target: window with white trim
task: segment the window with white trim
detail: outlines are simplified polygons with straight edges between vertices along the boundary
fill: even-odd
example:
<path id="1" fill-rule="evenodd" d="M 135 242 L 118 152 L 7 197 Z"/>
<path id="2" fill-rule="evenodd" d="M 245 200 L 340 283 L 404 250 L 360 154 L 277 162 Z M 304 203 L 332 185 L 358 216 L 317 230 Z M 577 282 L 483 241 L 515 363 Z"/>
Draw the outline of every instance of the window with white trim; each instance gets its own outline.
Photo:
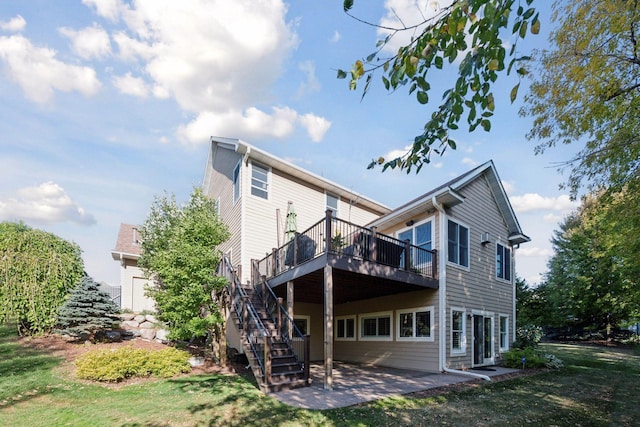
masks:
<path id="1" fill-rule="evenodd" d="M 390 312 L 384 312 L 380 313 L 373 313 L 365 314 L 360 316 L 360 339 L 365 340 L 370 340 L 391 341 L 392 339 L 391 333 L 392 327 L 391 321 L 392 313 Z"/>
<path id="2" fill-rule="evenodd" d="M 233 199 L 234 203 L 237 202 L 240 196 L 240 174 L 241 162 L 239 162 L 236 166 L 233 171 Z"/>
<path id="3" fill-rule="evenodd" d="M 402 241 L 409 240 L 409 243 L 426 250 L 432 250 L 432 237 L 433 233 L 432 226 L 433 222 L 428 220 L 401 231 L 397 233 L 397 239 Z M 411 251 L 410 267 L 420 268 L 433 261 L 430 254 L 414 249 Z M 402 252 L 400 265 L 404 266 L 404 251 Z"/>
<path id="4" fill-rule="evenodd" d="M 464 354 L 466 351 L 466 321 L 464 309 L 451 308 L 451 317 L 450 321 L 451 327 L 451 354 Z"/>
<path id="5" fill-rule="evenodd" d="M 499 315 L 499 348 L 500 352 L 505 352 L 509 350 L 509 317 L 505 315 Z"/>
<path id="6" fill-rule="evenodd" d="M 496 277 L 504 280 L 511 281 L 511 249 L 498 243 L 496 246 Z"/>
<path id="7" fill-rule="evenodd" d="M 464 267 L 469 267 L 469 229 L 466 227 L 452 220 L 448 220 L 448 261 L 451 263 L 457 264 Z"/>
<path id="8" fill-rule="evenodd" d="M 326 193 L 326 209 L 331 210 L 332 212 L 332 216 L 337 219 L 338 213 L 338 207 L 339 197 L 331 194 L 330 193 Z"/>
<path id="9" fill-rule="evenodd" d="M 335 339 L 339 341 L 354 341 L 356 337 L 356 316 L 344 316 L 340 317 L 336 317 L 335 328 Z"/>
<path id="10" fill-rule="evenodd" d="M 422 307 L 420 308 L 397 310 L 397 340 L 422 341 L 433 341 L 433 322 L 434 316 L 433 311 L 433 307 Z"/>
<path id="11" fill-rule="evenodd" d="M 265 167 L 256 163 L 252 162 L 251 189 L 251 194 L 268 200 L 268 189 L 269 185 L 268 182 L 269 170 Z"/>

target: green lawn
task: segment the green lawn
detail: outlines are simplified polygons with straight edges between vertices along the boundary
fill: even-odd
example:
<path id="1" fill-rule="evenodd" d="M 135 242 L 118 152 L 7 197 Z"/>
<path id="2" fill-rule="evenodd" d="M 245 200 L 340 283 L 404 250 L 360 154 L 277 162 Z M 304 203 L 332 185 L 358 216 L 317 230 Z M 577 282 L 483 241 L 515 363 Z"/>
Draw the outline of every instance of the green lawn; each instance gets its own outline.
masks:
<path id="1" fill-rule="evenodd" d="M 640 409 L 637 400 L 640 395 L 640 356 L 627 351 L 610 348 L 563 345 L 546 345 L 547 349 L 562 358 L 567 365 L 565 369 L 502 382 L 484 383 L 480 386 L 427 398 L 395 397 L 355 407 L 324 411 L 311 411 L 289 407 L 260 393 L 251 382 L 239 376 L 207 375 L 192 376 L 125 386 L 115 390 L 74 380 L 60 368 L 61 360 L 21 346 L 12 330 L 0 326 L 0 426 L 190 426 L 199 425 L 252 426 L 306 426 L 315 425 L 344 426 L 415 425 L 537 425 L 584 426 L 639 425 Z"/>

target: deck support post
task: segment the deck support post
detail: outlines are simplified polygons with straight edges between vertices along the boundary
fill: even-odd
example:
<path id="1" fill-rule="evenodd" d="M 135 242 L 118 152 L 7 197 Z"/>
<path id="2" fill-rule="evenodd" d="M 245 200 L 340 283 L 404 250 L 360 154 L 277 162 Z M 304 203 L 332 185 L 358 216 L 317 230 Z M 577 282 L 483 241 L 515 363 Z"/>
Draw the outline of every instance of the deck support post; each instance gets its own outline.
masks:
<path id="1" fill-rule="evenodd" d="M 371 227 L 371 237 L 369 259 L 374 262 L 377 262 L 377 227 L 373 226 L 375 227 Z"/>
<path id="2" fill-rule="evenodd" d="M 277 335 L 279 339 L 281 339 L 283 322 L 282 321 L 282 312 L 283 298 L 279 297 L 277 299 L 277 306 L 278 304 L 277 311 Z"/>
<path id="3" fill-rule="evenodd" d="M 324 268 L 324 352 L 324 363 L 325 367 L 324 386 L 324 390 L 333 390 L 333 377 L 332 373 L 333 361 L 333 286 L 332 267 L 327 264 Z"/>
<path id="4" fill-rule="evenodd" d="M 290 319 L 294 319 L 294 285 L 293 281 L 288 281 L 286 285 L 287 312 Z M 293 327 L 290 327 L 288 333 L 288 338 L 291 339 L 292 337 Z"/>

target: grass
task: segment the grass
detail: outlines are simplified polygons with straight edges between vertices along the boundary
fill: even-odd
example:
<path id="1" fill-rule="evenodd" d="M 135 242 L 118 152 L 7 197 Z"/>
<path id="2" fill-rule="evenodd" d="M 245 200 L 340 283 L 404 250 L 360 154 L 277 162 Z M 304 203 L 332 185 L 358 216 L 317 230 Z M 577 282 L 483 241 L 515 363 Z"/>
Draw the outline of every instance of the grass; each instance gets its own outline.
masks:
<path id="1" fill-rule="evenodd" d="M 546 345 L 546 349 L 565 360 L 566 368 L 501 382 L 483 383 L 479 386 L 425 398 L 401 396 L 352 407 L 323 411 L 303 410 L 287 406 L 259 392 L 251 381 L 239 376 L 211 375 L 193 375 L 129 385 L 113 389 L 76 380 L 61 368 L 62 360 L 22 346 L 12 330 L 0 326 L 0 426 L 194 426 L 198 425 L 253 426 L 358 426 L 447 425 L 451 426 L 486 425 L 626 426 L 635 425 L 640 418 L 640 407 L 636 401 L 640 393 L 640 355 L 624 350 L 612 348 L 565 345 Z"/>

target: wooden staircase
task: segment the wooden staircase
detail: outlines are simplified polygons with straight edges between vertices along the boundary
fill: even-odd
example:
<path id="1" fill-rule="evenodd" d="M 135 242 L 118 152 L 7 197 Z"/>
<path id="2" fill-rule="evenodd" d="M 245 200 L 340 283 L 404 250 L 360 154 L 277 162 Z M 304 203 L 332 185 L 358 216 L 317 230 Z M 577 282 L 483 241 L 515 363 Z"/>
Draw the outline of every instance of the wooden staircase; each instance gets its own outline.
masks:
<path id="1" fill-rule="evenodd" d="M 264 326 L 268 335 L 263 343 L 256 344 L 252 347 L 247 334 L 243 333 L 242 338 L 243 348 L 258 384 L 264 392 L 275 392 L 309 385 L 309 381 L 305 376 L 304 361 L 299 361 L 291 346 L 281 335 L 274 320 L 267 310 L 262 299 L 251 285 L 243 285 L 242 290 L 247 297 L 246 301 L 253 307 L 255 313 Z M 260 366 L 260 357 L 262 353 L 266 372 L 272 372 L 266 379 Z M 243 325 L 238 316 L 233 316 L 239 330 L 243 332 Z M 268 348 L 265 353 L 265 344 Z"/>

